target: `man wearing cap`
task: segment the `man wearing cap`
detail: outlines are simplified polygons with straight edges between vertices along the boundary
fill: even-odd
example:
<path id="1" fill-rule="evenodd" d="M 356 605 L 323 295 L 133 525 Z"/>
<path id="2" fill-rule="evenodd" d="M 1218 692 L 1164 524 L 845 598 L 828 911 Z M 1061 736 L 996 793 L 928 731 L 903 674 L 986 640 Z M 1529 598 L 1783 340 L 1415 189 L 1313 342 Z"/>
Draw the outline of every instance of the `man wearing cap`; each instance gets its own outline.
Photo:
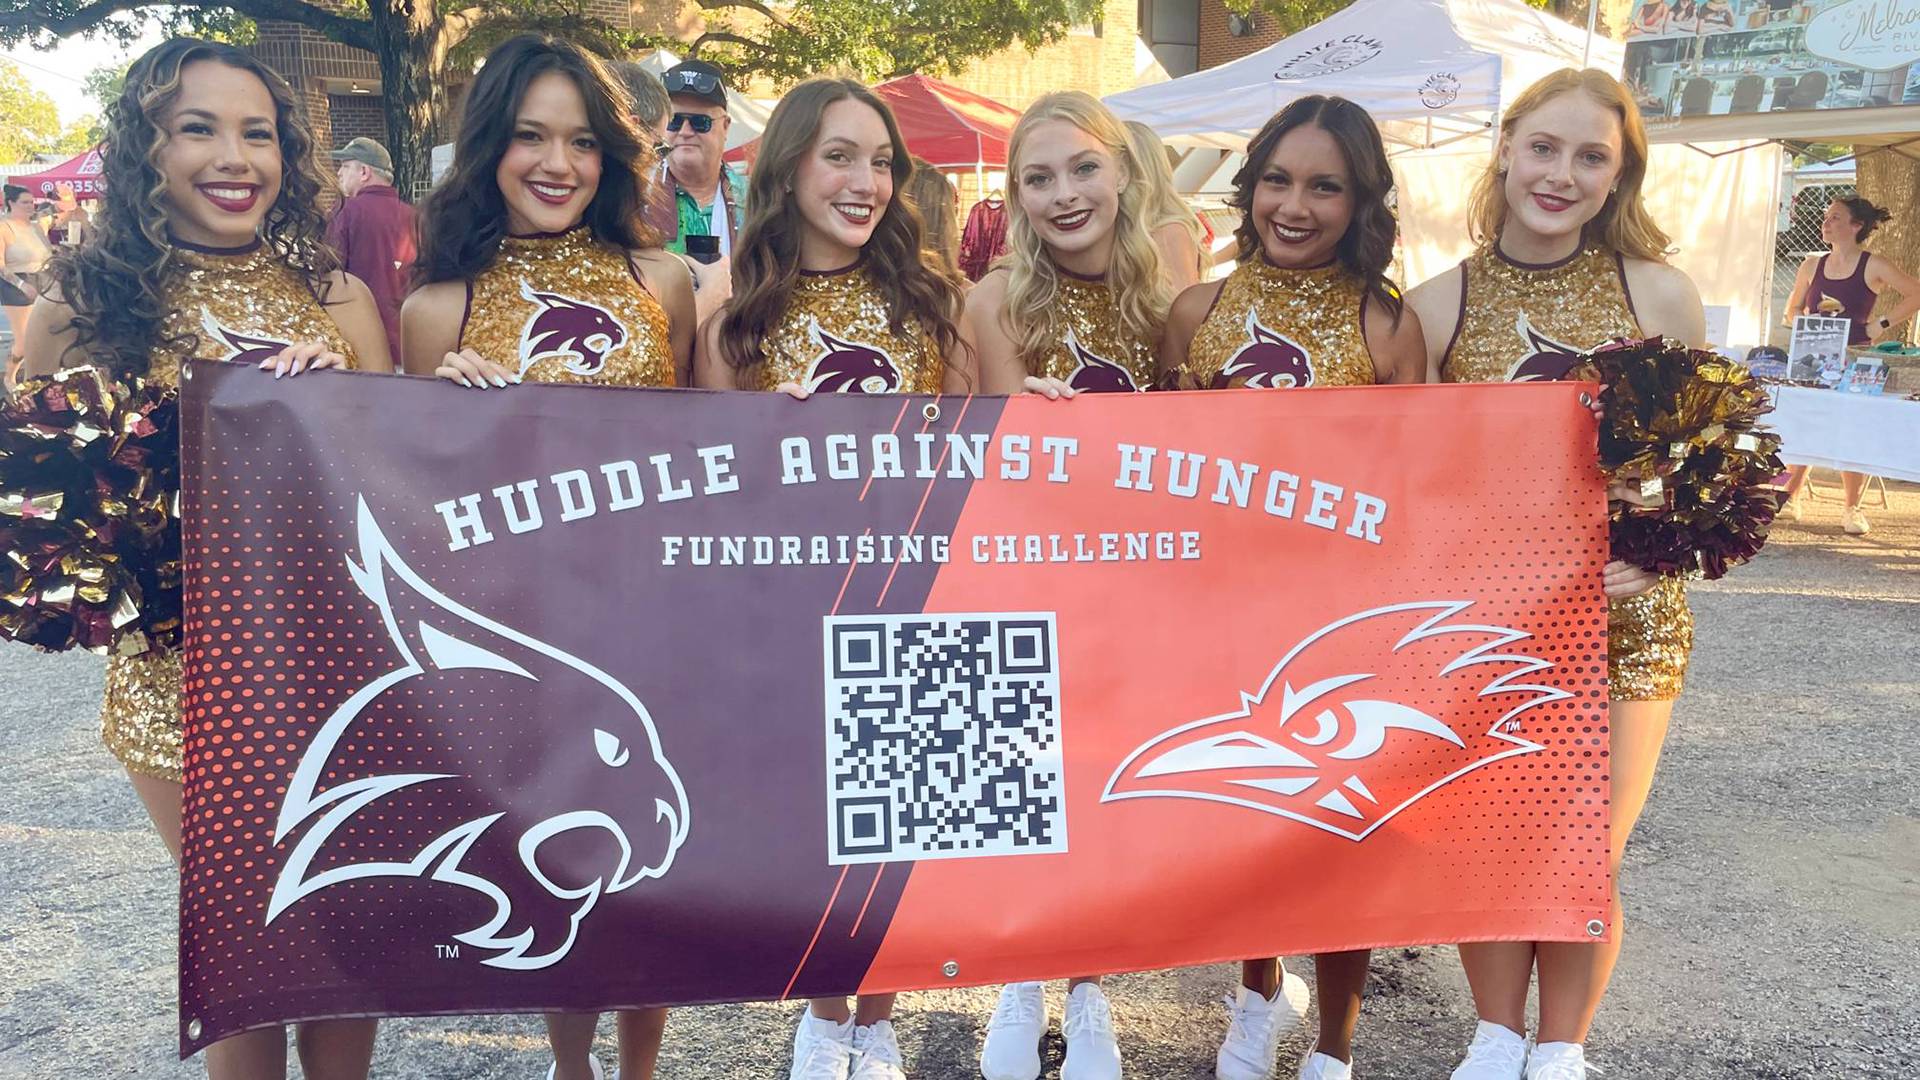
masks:
<path id="1" fill-rule="evenodd" d="M 668 150 L 664 179 L 676 198 L 679 236 L 669 238 L 668 249 L 684 255 L 686 235 L 712 235 L 718 238 L 723 263 L 729 259 L 740 221 L 746 186 L 743 178 L 722 161 L 730 121 L 723 75 L 717 65 L 693 59 L 670 68 L 662 78 L 673 106 L 666 125 Z"/>
<path id="2" fill-rule="evenodd" d="M 407 277 L 415 258 L 414 211 L 394 190 L 391 155 L 377 140 L 358 136 L 330 154 L 336 163 L 338 186 L 345 198 L 329 224 L 327 240 L 342 256 L 345 270 L 364 281 L 372 293 L 386 330 L 393 357 L 400 357 L 398 312 L 407 291 Z"/>

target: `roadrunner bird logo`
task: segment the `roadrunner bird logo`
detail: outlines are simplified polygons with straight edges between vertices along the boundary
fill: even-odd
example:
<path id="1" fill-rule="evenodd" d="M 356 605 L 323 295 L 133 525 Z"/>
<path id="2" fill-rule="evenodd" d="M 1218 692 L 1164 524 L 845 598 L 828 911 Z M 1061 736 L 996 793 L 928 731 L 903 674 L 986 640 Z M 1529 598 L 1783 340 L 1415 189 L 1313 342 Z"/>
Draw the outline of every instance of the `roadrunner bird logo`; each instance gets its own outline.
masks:
<path id="1" fill-rule="evenodd" d="M 504 969 L 539 970 L 564 960 L 599 899 L 666 874 L 689 832 L 690 814 L 684 786 L 662 749 L 650 712 L 626 687 L 587 662 L 459 605 L 419 577 L 390 545 L 362 499 L 358 506 L 359 563 L 347 562 L 359 591 L 379 610 L 399 665 L 361 686 L 321 723 L 295 769 L 275 825 L 273 843 L 287 849 L 264 920 L 270 924 L 316 893 L 348 882 L 387 878 L 425 879 L 472 891 L 491 904 L 479 926 L 449 927 L 451 939 L 490 953 L 482 963 Z M 446 723 L 434 736 L 389 741 L 397 728 Z M 472 905 L 445 905 L 432 911 L 469 912 Z"/>
<path id="2" fill-rule="evenodd" d="M 1218 802 L 1285 817 L 1358 842 L 1413 803 L 1475 769 L 1543 747 L 1519 735 L 1521 713 L 1540 705 L 1573 697 L 1568 691 L 1527 681 L 1554 666 L 1548 661 L 1505 650 L 1530 636 L 1511 628 L 1454 621 L 1472 601 L 1428 601 L 1380 607 L 1351 615 L 1313 632 L 1282 657 L 1257 692 L 1241 694 L 1240 709 L 1176 727 L 1144 742 L 1123 761 L 1107 783 L 1102 802 L 1142 798 L 1181 798 Z M 1483 730 L 1427 714 L 1419 704 L 1437 697 L 1436 681 L 1472 679 L 1477 698 L 1498 697 L 1499 715 Z M 1372 671 L 1344 673 L 1326 661 L 1335 652 L 1344 657 L 1373 656 Z"/>
<path id="3" fill-rule="evenodd" d="M 517 373 L 523 376 L 536 362 L 549 357 L 567 357 L 564 369 L 574 375 L 591 376 L 601 373 L 609 355 L 628 341 L 628 330 L 610 313 L 601 307 L 555 293 L 538 291 L 523 279 L 521 286 L 521 296 L 535 306 L 522 332 L 519 345 L 520 366 Z"/>
<path id="4" fill-rule="evenodd" d="M 1212 388 L 1244 387 L 1253 388 L 1294 388 L 1310 386 L 1314 381 L 1314 373 L 1309 356 L 1303 348 L 1283 334 L 1268 328 L 1259 322 L 1256 312 L 1250 308 L 1245 319 L 1248 341 L 1232 356 L 1215 377 Z"/>

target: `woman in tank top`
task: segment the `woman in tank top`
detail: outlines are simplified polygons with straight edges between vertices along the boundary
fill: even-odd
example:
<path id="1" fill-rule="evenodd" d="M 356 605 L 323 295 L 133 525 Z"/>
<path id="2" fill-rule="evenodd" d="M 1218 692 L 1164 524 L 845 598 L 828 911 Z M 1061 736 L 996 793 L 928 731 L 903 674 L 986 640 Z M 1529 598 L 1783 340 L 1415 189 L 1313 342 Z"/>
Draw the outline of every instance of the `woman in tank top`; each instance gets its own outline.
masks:
<path id="1" fill-rule="evenodd" d="M 482 390 L 532 381 L 607 386 L 669 387 L 688 384 L 694 313 L 691 279 L 684 263 L 658 248 L 659 237 L 642 221 L 648 154 L 624 94 L 600 60 L 570 42 L 528 34 L 508 40 L 492 50 L 467 95 L 451 172 L 422 207 L 419 267 L 423 283 L 402 305 L 402 345 L 406 370 Z M 598 1080 L 603 1070 L 591 1050 L 599 1015 L 551 1013 L 545 1017 L 554 1058 L 547 1080 Z M 626 1080 L 652 1077 L 666 1019 L 666 1009 L 621 1010 L 616 1017 L 621 1076 Z"/>
<path id="2" fill-rule="evenodd" d="M 4 388 L 10 390 L 14 384 L 24 349 L 31 306 L 38 295 L 39 276 L 52 254 L 52 245 L 32 217 L 34 198 L 26 187 L 8 184 L 4 188 L 5 214 L 0 219 L 0 310 L 4 311 L 10 333 L 10 348 L 4 372 Z"/>
<path id="3" fill-rule="evenodd" d="M 1422 382 L 1426 373 L 1420 323 L 1386 275 L 1398 226 L 1389 203 L 1392 175 L 1378 128 L 1363 108 L 1343 98 L 1314 95 L 1294 100 L 1267 122 L 1251 142 L 1229 203 L 1243 214 L 1236 231 L 1239 266 L 1223 281 L 1198 284 L 1179 294 L 1169 315 L 1159 355 L 1160 386 L 1177 389 L 1329 387 Z M 1309 994 L 1305 982 L 1271 957 L 1244 961 L 1241 982 L 1226 999 L 1230 1022 L 1215 1062 L 1219 1080 L 1260 1080 L 1272 1073 L 1280 1037 L 1304 1020 Z M 1361 1004 L 1370 953 L 1360 950 L 1315 957 L 1315 978 L 1321 1001 L 1318 1039 L 1298 1072 L 1305 1080 L 1343 1080 L 1351 1074 L 1351 1043 Z"/>
<path id="4" fill-rule="evenodd" d="M 329 366 L 390 372 L 387 342 L 372 295 L 362 282 L 344 273 L 325 242 L 311 132 L 289 86 L 250 54 L 230 45 L 177 38 L 157 46 L 133 62 L 106 114 L 101 223 L 95 243 L 55 256 L 30 325 L 25 371 L 30 378 L 81 365 L 174 387 L 187 360 L 240 362 L 288 375 Z M 121 762 L 175 862 L 181 857 L 183 777 L 182 664 L 178 652 L 156 650 L 108 659 L 102 708 L 102 740 Z M 305 1076 L 366 1077 L 374 1043 L 375 1021 L 350 1019 L 302 1023 L 297 1042 Z M 275 1027 L 238 1034 L 207 1047 L 204 1063 L 212 1080 L 269 1080 L 287 1075 L 287 1032 Z"/>
<path id="5" fill-rule="evenodd" d="M 1891 337 L 1920 311 L 1920 280 L 1885 257 L 1862 249 L 1862 244 L 1882 224 L 1893 218 L 1891 213 L 1862 197 L 1834 200 L 1822 218 L 1821 237 L 1831 247 L 1827 254 L 1807 257 L 1800 266 L 1787 308 L 1786 323 L 1800 315 L 1823 315 L 1847 318 L 1851 324 L 1849 345 L 1866 346 Z M 1865 535 L 1871 527 L 1860 507 L 1867 474 L 1843 470 L 1844 505 L 1841 524 L 1849 535 Z M 1801 465 L 1790 467 L 1786 513 L 1796 521 L 1803 515 L 1799 495 L 1810 467 Z M 1901 302 L 1882 317 L 1871 314 L 1881 294 L 1890 289 L 1900 294 Z"/>
<path id="6" fill-rule="evenodd" d="M 1411 290 L 1407 303 L 1421 315 L 1433 375 L 1454 382 L 1552 380 L 1569 374 L 1579 354 L 1619 339 L 1659 335 L 1699 348 L 1705 343 L 1704 315 L 1697 291 L 1685 274 L 1663 260 L 1668 241 L 1641 203 L 1648 147 L 1637 107 L 1625 87 L 1602 71 L 1563 69 L 1524 90 L 1504 115 L 1495 159 L 1474 189 L 1468 217 L 1480 248 L 1458 266 Z M 1481 1020 L 1467 1056 L 1452 1077 L 1461 1080 L 1577 1080 L 1585 1076 L 1583 1042 L 1620 948 L 1617 890 L 1613 939 L 1609 944 L 1498 942 L 1459 946 Z M 1692 622 L 1681 583 L 1617 561 L 1605 567 L 1604 590 L 1608 598 L 1611 767 L 1611 866 L 1616 878 L 1625 843 L 1645 802 L 1692 643 Z M 1538 1044 L 1529 1049 L 1524 1033 L 1527 996 L 1537 967 L 1540 993 Z"/>

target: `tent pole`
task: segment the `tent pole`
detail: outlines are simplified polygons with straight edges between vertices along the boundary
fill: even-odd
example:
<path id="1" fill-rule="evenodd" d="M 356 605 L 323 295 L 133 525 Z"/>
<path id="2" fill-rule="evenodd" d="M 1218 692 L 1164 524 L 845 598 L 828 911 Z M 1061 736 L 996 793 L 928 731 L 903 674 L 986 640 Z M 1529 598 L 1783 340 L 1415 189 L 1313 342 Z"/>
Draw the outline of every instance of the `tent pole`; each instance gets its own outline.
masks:
<path id="1" fill-rule="evenodd" d="M 1597 18 L 1599 6 L 1599 0 L 1588 0 L 1588 11 L 1586 37 L 1583 47 L 1583 53 L 1581 67 L 1584 69 L 1589 66 L 1593 43 L 1597 27 Z"/>

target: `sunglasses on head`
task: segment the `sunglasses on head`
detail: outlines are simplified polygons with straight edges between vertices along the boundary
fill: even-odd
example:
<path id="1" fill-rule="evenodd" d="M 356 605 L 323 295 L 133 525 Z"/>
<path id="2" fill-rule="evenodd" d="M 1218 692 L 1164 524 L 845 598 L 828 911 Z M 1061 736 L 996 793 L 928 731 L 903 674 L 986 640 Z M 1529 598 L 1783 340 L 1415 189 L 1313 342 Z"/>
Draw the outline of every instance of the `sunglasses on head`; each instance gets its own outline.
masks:
<path id="1" fill-rule="evenodd" d="M 668 121 L 667 128 L 668 132 L 679 132 L 684 125 L 690 125 L 696 134 L 705 134 L 711 131 L 714 121 L 713 117 L 703 114 L 681 113 L 674 113 Z"/>
<path id="2" fill-rule="evenodd" d="M 696 93 L 710 95 L 716 92 L 721 84 L 720 78 L 714 74 L 697 71 L 688 70 L 675 73 L 672 78 L 673 86 L 669 90 L 691 90 Z"/>

